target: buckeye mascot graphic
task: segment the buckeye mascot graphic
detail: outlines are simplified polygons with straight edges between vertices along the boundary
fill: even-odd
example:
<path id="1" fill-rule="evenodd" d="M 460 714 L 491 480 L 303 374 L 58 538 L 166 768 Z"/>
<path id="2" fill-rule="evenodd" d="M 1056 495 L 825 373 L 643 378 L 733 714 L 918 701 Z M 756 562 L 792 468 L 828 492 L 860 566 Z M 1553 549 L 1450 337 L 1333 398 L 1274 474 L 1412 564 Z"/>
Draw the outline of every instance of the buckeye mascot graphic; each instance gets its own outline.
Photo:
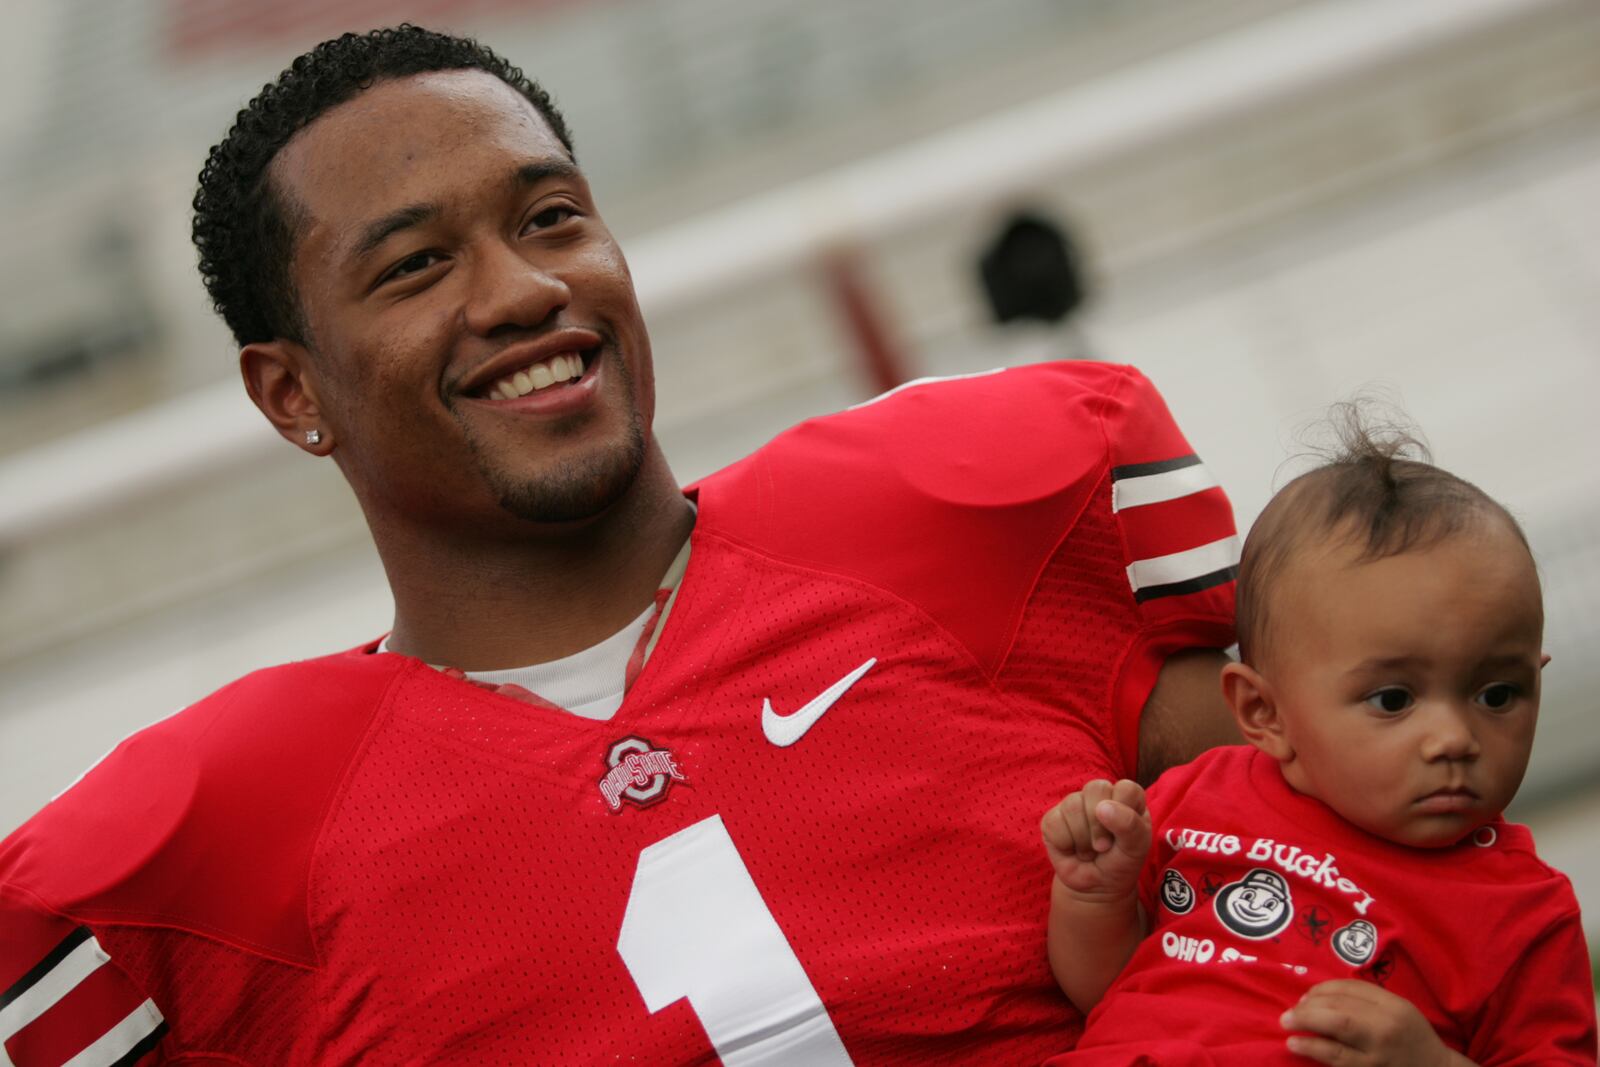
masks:
<path id="1" fill-rule="evenodd" d="M 1214 906 L 1217 917 L 1227 929 L 1247 939 L 1260 940 L 1275 936 L 1290 923 L 1293 913 L 1292 900 L 1288 885 L 1280 875 L 1268 869 L 1256 868 L 1251 870 L 1240 880 L 1224 886 L 1214 897 Z"/>
<path id="2" fill-rule="evenodd" d="M 1371 959 L 1376 950 L 1378 938 L 1375 926 L 1367 920 L 1357 919 L 1335 931 L 1331 940 L 1332 949 L 1341 959 L 1355 967 L 1363 966 Z"/>
<path id="3" fill-rule="evenodd" d="M 1164 871 L 1160 894 L 1163 905 L 1174 914 L 1187 914 L 1194 907 L 1196 895 L 1192 887 L 1176 869 L 1169 868 Z"/>

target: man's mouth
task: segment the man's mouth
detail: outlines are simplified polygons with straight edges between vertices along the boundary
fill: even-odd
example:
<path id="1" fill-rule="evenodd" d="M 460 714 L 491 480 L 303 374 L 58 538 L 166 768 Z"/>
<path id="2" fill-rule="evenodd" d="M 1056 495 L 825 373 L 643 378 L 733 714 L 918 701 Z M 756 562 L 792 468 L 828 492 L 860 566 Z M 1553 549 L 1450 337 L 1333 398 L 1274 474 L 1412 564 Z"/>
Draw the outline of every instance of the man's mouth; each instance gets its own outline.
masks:
<path id="1" fill-rule="evenodd" d="M 587 366 L 598 353 L 598 348 L 584 352 L 575 351 L 555 354 L 515 370 L 493 380 L 477 393 L 487 399 L 506 401 L 558 386 L 581 378 Z"/>

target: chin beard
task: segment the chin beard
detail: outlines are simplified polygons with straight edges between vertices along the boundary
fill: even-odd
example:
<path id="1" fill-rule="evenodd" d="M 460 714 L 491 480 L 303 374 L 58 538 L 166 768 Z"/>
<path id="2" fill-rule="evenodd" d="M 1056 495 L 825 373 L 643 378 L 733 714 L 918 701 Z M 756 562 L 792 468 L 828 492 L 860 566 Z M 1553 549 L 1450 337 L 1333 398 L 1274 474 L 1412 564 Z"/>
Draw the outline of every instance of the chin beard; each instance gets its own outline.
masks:
<path id="1" fill-rule="evenodd" d="M 642 467 L 646 448 L 642 427 L 636 414 L 631 420 L 624 439 L 597 453 L 581 457 L 535 480 L 517 482 L 495 477 L 493 487 L 504 510 L 522 520 L 545 524 L 578 522 L 596 517 L 619 501 L 634 483 Z"/>
<path id="2" fill-rule="evenodd" d="M 556 524 L 579 522 L 595 518 L 617 503 L 632 487 L 644 464 L 646 453 L 646 432 L 637 407 L 634 382 L 625 361 L 619 358 L 613 364 L 620 377 L 628 423 L 624 436 L 533 478 L 517 479 L 495 465 L 490 455 L 469 435 L 468 439 L 501 509 L 514 517 L 531 523 Z M 582 420 L 552 427 L 552 433 L 581 432 Z M 615 345 L 607 345 L 608 352 L 615 351 Z"/>

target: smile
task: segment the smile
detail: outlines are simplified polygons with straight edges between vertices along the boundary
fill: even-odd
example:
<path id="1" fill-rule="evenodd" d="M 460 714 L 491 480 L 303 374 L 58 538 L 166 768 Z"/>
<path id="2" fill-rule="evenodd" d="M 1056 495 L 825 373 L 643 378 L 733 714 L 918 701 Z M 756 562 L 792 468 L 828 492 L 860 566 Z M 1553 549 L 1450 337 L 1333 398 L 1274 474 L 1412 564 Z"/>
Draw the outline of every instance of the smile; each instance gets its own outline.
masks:
<path id="1" fill-rule="evenodd" d="M 584 354 L 577 352 L 556 354 L 507 374 L 491 382 L 482 392 L 490 400 L 512 400 L 582 377 L 585 366 Z"/>

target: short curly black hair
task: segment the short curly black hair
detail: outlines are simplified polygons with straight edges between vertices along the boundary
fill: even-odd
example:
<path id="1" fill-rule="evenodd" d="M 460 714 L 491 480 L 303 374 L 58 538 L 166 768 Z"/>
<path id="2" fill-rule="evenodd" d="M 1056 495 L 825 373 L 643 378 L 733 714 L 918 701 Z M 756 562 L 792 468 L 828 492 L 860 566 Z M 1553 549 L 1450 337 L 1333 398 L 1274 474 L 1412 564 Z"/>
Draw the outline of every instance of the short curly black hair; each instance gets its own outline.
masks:
<path id="1" fill-rule="evenodd" d="M 290 272 L 297 223 L 268 178 L 269 164 L 293 135 L 324 113 L 380 81 L 432 71 L 478 69 L 499 78 L 529 101 L 575 160 L 571 133 L 548 93 L 506 60 L 476 41 L 403 24 L 359 34 L 349 33 L 324 42 L 299 57 L 241 110 L 227 136 L 210 150 L 193 203 L 192 238 L 199 254 L 199 270 L 215 307 L 241 346 L 282 337 L 304 343 L 306 331 Z"/>

